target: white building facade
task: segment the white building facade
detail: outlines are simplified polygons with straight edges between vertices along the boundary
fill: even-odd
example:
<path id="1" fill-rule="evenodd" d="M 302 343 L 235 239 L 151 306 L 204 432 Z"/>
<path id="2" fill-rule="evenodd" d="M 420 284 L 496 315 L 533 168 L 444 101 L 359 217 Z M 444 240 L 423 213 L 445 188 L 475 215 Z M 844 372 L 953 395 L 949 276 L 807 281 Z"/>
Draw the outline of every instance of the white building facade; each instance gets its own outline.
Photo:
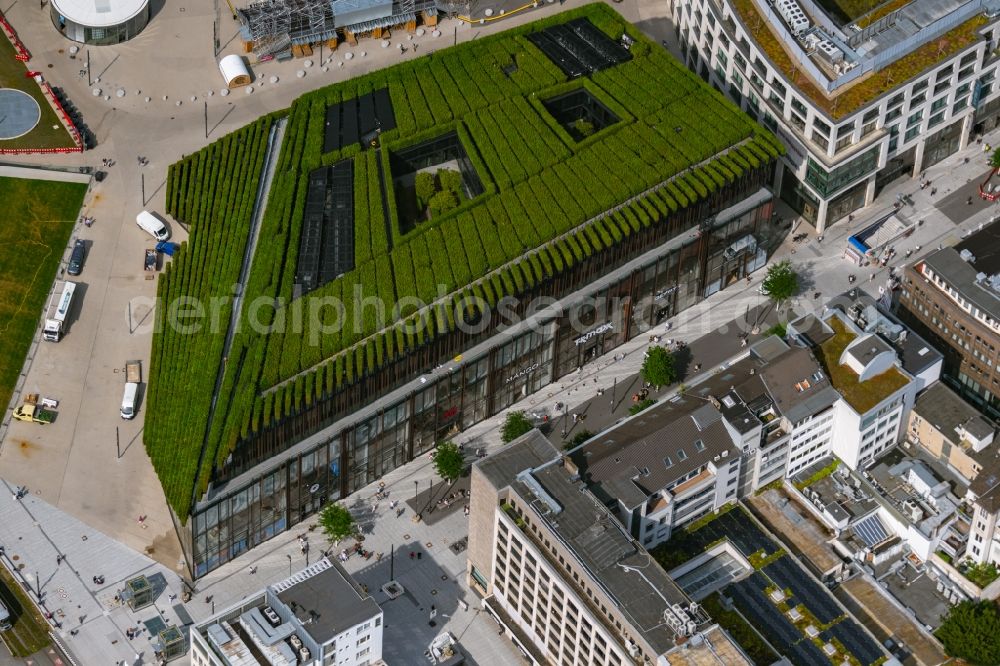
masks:
<path id="1" fill-rule="evenodd" d="M 804 10 L 787 20 L 764 0 L 672 0 L 672 15 L 686 64 L 779 136 L 788 149 L 774 187 L 782 198 L 822 233 L 828 225 L 871 203 L 881 187 L 900 176 L 915 177 L 965 146 L 971 135 L 991 130 L 1000 118 L 1000 96 L 996 80 L 1000 31 L 996 12 L 987 0 L 953 1 L 949 11 L 925 11 L 916 0 L 864 26 L 838 26 L 810 0 L 790 3 Z M 922 70 L 910 69 L 899 59 L 933 43 L 947 44 L 940 53 L 927 56 L 934 64 Z M 803 29 L 801 13 L 809 26 Z M 929 22 L 928 14 L 941 17 Z"/>
<path id="2" fill-rule="evenodd" d="M 338 563 L 325 558 L 285 580 L 270 586 L 194 627 L 190 633 L 192 666 L 367 666 L 382 661 L 383 614 L 381 609 Z"/>

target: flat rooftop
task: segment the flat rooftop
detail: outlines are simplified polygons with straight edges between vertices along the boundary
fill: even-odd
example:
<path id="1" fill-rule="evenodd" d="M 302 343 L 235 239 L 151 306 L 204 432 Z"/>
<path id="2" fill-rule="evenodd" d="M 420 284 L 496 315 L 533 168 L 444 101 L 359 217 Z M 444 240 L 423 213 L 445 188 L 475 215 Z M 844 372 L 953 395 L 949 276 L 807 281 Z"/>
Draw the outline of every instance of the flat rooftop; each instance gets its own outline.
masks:
<path id="1" fill-rule="evenodd" d="M 811 492 L 818 494 L 818 502 L 828 509 L 836 518 L 836 512 L 829 505 L 834 503 L 851 523 L 878 509 L 879 503 L 857 484 L 846 465 L 841 464 L 835 472 L 818 480 L 811 484 L 801 487 L 804 494 L 812 500 Z M 794 483 L 804 482 L 817 472 L 832 462 L 831 457 L 826 457 L 803 470 L 792 478 Z"/>
<path id="2" fill-rule="evenodd" d="M 751 666 L 751 662 L 728 634 L 719 625 L 715 625 L 708 630 L 701 633 L 701 639 L 697 643 L 691 641 L 667 654 L 666 659 L 669 666 L 717 666 L 721 663 L 727 666 Z"/>
<path id="3" fill-rule="evenodd" d="M 539 431 L 535 430 L 523 437 L 506 450 L 507 459 L 502 465 L 507 468 L 523 452 L 525 463 L 515 477 L 507 479 L 511 490 L 520 496 L 526 504 L 536 509 L 536 517 L 573 552 L 579 562 L 613 599 L 619 610 L 630 622 L 632 630 L 638 632 L 660 655 L 672 649 L 678 636 L 664 621 L 664 614 L 672 604 L 688 605 L 691 601 L 643 547 L 634 541 L 610 512 L 579 480 L 573 480 L 568 469 L 561 464 L 558 453 Z M 552 452 L 550 461 L 538 467 L 529 467 L 545 447 Z M 479 464 L 486 472 L 491 459 Z M 498 469 L 488 474 L 493 478 Z"/>
<path id="4" fill-rule="evenodd" d="M 826 322 L 835 335 L 819 345 L 818 349 L 821 362 L 833 386 L 857 413 L 864 414 L 884 400 L 908 384 L 911 380 L 894 367 L 863 382 L 859 381 L 859 375 L 845 365 L 840 363 L 841 356 L 845 348 L 856 339 L 857 334 L 836 316 L 831 316 Z"/>
<path id="5" fill-rule="evenodd" d="M 1000 222 L 995 222 L 969 236 L 953 247 L 946 247 L 929 254 L 922 262 L 944 281 L 994 321 L 1000 321 Z"/>
<path id="6" fill-rule="evenodd" d="M 903 370 L 911 375 L 918 375 L 943 359 L 942 354 L 921 337 L 892 315 L 879 308 L 875 300 L 862 290 L 853 290 L 836 297 L 834 308 L 840 311 L 860 329 L 870 333 L 877 333 L 883 342 L 889 344 L 894 351 Z"/>
<path id="7" fill-rule="evenodd" d="M 307 633 L 318 643 L 322 644 L 354 626 L 381 614 L 380 607 L 350 576 L 340 565 L 327 558 L 323 559 L 289 578 L 272 586 L 272 590 L 291 611 Z"/>
<path id="8" fill-rule="evenodd" d="M 747 33 L 756 41 L 769 60 L 797 89 L 835 121 L 852 114 L 923 72 L 980 41 L 979 30 L 989 22 L 981 13 L 981 2 L 961 2 L 957 0 L 913 0 L 897 16 L 896 25 L 883 33 L 874 29 L 862 32 L 859 39 L 853 30 L 823 31 L 816 36 L 836 46 L 846 61 L 857 62 L 856 66 L 843 75 L 813 59 L 797 41 L 783 39 L 768 21 L 782 22 L 776 11 L 765 12 L 755 0 L 731 0 Z M 911 48 L 897 48 L 908 40 L 916 41 Z M 952 17 L 960 15 L 967 17 L 956 26 Z M 816 19 L 811 17 L 810 26 L 817 26 Z M 840 78 L 848 79 L 843 83 L 835 83 Z M 806 73 L 811 68 L 815 75 Z"/>

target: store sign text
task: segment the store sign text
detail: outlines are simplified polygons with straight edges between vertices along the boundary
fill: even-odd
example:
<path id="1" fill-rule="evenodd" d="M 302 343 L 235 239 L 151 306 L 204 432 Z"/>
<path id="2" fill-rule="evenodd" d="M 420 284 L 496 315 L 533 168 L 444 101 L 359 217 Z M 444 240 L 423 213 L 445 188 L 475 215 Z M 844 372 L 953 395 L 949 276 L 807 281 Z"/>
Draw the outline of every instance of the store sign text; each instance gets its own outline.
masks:
<path id="1" fill-rule="evenodd" d="M 609 322 L 594 329 L 575 340 L 575 345 L 579 346 L 587 342 L 593 338 L 608 331 L 613 330 L 613 323 Z"/>
<path id="2" fill-rule="evenodd" d="M 540 363 L 536 362 L 531 365 L 527 366 L 510 376 L 505 380 L 505 384 L 526 376 L 532 373 L 540 367 Z"/>

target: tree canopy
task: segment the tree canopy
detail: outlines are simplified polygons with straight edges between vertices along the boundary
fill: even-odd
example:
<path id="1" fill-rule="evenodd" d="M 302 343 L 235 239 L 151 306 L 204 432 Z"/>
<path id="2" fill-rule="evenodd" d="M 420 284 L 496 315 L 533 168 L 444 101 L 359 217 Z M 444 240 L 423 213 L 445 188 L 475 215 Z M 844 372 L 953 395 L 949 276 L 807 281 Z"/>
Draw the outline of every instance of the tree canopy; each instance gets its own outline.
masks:
<path id="1" fill-rule="evenodd" d="M 331 541 L 338 542 L 354 534 L 355 530 L 355 525 L 354 520 L 348 510 L 339 504 L 335 503 L 330 503 L 323 507 L 319 515 L 319 524 L 323 532 Z"/>
<path id="2" fill-rule="evenodd" d="M 645 381 L 656 386 L 666 386 L 672 384 L 677 378 L 677 372 L 674 361 L 674 357 L 665 349 L 655 345 L 649 351 L 643 363 L 641 372 Z"/>
<path id="3" fill-rule="evenodd" d="M 995 170 L 1000 169 L 1000 148 L 996 148 L 998 149 L 993 150 L 989 157 L 988 161 L 988 165 Z"/>
<path id="4" fill-rule="evenodd" d="M 501 428 L 501 438 L 504 443 L 508 443 L 533 429 L 534 425 L 531 422 L 525 415 L 523 411 L 510 411 L 506 416 L 503 424 Z"/>
<path id="5" fill-rule="evenodd" d="M 432 457 L 433 463 L 438 475 L 447 481 L 452 482 L 458 479 L 464 470 L 465 464 L 463 455 L 458 446 L 453 441 L 446 441 L 438 443 Z"/>
<path id="6" fill-rule="evenodd" d="M 783 260 L 768 267 L 767 272 L 762 283 L 767 295 L 778 304 L 785 302 L 797 293 L 799 285 L 798 276 L 789 260 Z"/>
<path id="7" fill-rule="evenodd" d="M 963 659 L 969 663 L 982 666 L 1000 664 L 1000 615 L 995 601 L 964 601 L 952 607 L 935 633 L 942 642 L 946 652 L 949 656 Z"/>

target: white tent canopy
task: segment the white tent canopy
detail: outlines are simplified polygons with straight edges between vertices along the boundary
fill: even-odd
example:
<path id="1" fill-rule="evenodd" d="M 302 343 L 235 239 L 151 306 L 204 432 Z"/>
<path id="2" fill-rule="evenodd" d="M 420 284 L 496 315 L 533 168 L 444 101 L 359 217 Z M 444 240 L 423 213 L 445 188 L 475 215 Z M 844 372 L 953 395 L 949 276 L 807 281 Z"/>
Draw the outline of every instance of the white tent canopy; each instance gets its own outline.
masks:
<path id="1" fill-rule="evenodd" d="M 219 69 L 226 82 L 226 84 L 230 89 L 251 84 L 251 75 L 242 57 L 238 55 L 232 54 L 224 57 L 219 63 Z"/>

